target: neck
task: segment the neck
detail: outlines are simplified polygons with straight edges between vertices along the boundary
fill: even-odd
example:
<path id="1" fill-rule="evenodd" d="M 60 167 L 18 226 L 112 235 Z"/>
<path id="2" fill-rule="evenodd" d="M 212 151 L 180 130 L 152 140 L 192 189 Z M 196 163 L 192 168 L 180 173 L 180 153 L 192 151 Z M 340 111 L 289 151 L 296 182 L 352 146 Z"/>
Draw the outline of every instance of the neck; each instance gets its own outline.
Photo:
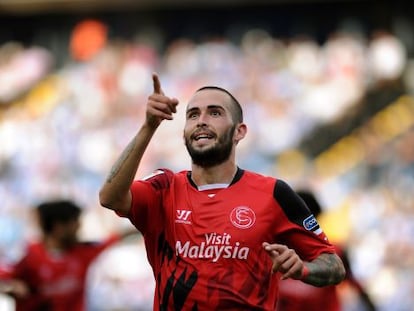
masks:
<path id="1" fill-rule="evenodd" d="M 237 171 L 237 167 L 234 162 L 228 162 L 215 166 L 206 168 L 198 166 L 193 164 L 192 167 L 191 177 L 194 183 L 198 186 L 206 185 L 208 184 L 225 183 L 230 184 L 232 181 Z"/>
<path id="2" fill-rule="evenodd" d="M 45 236 L 47 237 L 44 237 L 44 244 L 48 250 L 56 250 L 61 249 L 63 248 L 61 244 L 58 240 L 53 237 L 49 236 Z"/>
<path id="3" fill-rule="evenodd" d="M 44 237 L 44 243 L 45 247 L 49 250 L 53 250 L 64 251 L 69 248 L 71 247 L 71 243 L 66 242 L 62 241 L 59 239 L 52 236 L 48 236 Z"/>

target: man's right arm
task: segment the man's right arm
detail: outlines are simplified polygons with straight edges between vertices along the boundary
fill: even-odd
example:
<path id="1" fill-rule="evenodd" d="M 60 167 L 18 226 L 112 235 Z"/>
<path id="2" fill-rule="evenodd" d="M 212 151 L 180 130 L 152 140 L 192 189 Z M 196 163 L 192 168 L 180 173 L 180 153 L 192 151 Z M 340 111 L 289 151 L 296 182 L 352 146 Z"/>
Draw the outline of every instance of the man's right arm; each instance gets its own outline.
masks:
<path id="1" fill-rule="evenodd" d="M 132 197 L 131 198 L 130 188 L 133 182 L 143 155 L 151 139 L 161 122 L 166 119 L 173 120 L 172 114 L 176 112 L 177 99 L 165 96 L 161 88 L 159 79 L 157 75 L 153 74 L 154 93 L 149 96 L 147 104 L 146 119 L 144 123 L 137 134 L 127 146 L 113 166 L 99 193 L 100 204 L 105 207 L 113 210 L 123 215 L 128 215 L 130 210 Z"/>
<path id="2" fill-rule="evenodd" d="M 127 146 L 113 166 L 99 193 L 100 204 L 105 207 L 116 211 L 124 215 L 128 215 L 131 204 L 131 194 L 129 190 L 137 171 L 143 155 L 155 131 L 156 130 L 143 125 L 137 134 Z"/>

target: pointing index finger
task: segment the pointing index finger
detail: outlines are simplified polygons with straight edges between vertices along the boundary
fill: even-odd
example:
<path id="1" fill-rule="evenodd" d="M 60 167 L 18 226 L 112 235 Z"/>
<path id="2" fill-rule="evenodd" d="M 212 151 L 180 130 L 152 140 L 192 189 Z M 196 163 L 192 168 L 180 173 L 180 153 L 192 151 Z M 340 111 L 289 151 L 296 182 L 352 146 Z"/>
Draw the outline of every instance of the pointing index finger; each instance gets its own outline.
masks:
<path id="1" fill-rule="evenodd" d="M 274 256 L 278 256 L 285 252 L 287 249 L 288 248 L 284 245 L 273 243 L 275 244 L 270 244 L 266 242 L 265 241 L 262 245 L 265 250 L 270 254 Z"/>
<path id="2" fill-rule="evenodd" d="M 153 83 L 154 93 L 158 94 L 162 94 L 161 85 L 159 78 L 157 74 L 158 73 L 153 73 L 152 75 Z"/>

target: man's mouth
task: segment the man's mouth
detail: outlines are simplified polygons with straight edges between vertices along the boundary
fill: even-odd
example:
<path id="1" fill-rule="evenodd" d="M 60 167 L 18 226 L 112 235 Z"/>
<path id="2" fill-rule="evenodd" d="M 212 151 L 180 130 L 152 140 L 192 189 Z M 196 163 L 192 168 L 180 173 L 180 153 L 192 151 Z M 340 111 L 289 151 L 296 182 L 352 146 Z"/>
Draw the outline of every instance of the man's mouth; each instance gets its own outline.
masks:
<path id="1" fill-rule="evenodd" d="M 206 139 L 210 139 L 214 137 L 211 135 L 203 134 L 199 134 L 201 135 L 196 135 L 194 138 L 195 141 L 203 140 Z"/>
<path id="2" fill-rule="evenodd" d="M 201 133 L 197 133 L 193 135 L 193 140 L 198 141 L 202 140 L 206 140 L 213 139 L 215 136 L 213 134 L 204 132 L 199 132 Z"/>

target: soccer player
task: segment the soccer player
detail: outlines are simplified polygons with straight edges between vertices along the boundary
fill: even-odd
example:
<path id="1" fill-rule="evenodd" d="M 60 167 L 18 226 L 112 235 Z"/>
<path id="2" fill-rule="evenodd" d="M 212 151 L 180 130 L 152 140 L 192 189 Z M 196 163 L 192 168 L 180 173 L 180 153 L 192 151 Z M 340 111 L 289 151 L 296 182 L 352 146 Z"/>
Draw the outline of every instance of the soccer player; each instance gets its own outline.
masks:
<path id="1" fill-rule="evenodd" d="M 306 311 L 320 311 L 322 305 L 324 311 L 339 311 L 343 310 L 342 305 L 337 286 L 333 285 L 320 288 L 292 279 L 286 279 L 280 283 L 278 306 L 278 310 L 283 311 L 303 311 L 306 305 Z M 346 250 L 335 244 L 336 252 L 342 260 L 346 269 L 346 276 L 344 282 L 354 290 L 365 310 L 370 311 L 376 311 L 375 305 L 368 294 L 365 290 L 360 282 L 354 277 Z M 314 216 L 317 218 L 322 214 L 322 208 L 314 194 L 307 190 L 298 190 L 297 193 L 303 200 Z"/>
<path id="2" fill-rule="evenodd" d="M 72 201 L 64 200 L 43 202 L 36 207 L 36 212 L 43 235 L 43 240 L 29 244 L 25 254 L 20 261 L 8 269 L 2 269 L 0 276 L 0 290 L 14 297 L 16 301 L 16 311 L 85 311 L 85 285 L 88 268 L 96 257 L 104 250 L 127 235 L 132 234 L 132 231 L 121 234 L 114 234 L 104 241 L 97 243 L 79 241 L 77 235 L 80 223 L 81 208 Z"/>
<path id="3" fill-rule="evenodd" d="M 186 119 L 183 134 L 184 142 L 192 160 L 191 170 L 175 173 L 168 169 L 160 169 L 142 180 L 135 180 L 141 159 L 157 128 L 163 120 L 172 120 L 179 100 L 167 96 L 163 93 L 158 76 L 154 72 L 153 77 L 154 92 L 148 98 L 145 122 L 114 165 L 99 194 L 101 205 L 129 219 L 144 236 L 148 258 L 153 270 L 156 283 L 154 299 L 154 310 L 275 310 L 280 279 L 294 278 L 316 286 L 338 284 L 345 275 L 343 264 L 305 204 L 284 181 L 242 169 L 235 162 L 236 146 L 246 136 L 247 129 L 240 104 L 227 90 L 213 86 L 203 87 L 195 92 L 186 107 Z"/>

